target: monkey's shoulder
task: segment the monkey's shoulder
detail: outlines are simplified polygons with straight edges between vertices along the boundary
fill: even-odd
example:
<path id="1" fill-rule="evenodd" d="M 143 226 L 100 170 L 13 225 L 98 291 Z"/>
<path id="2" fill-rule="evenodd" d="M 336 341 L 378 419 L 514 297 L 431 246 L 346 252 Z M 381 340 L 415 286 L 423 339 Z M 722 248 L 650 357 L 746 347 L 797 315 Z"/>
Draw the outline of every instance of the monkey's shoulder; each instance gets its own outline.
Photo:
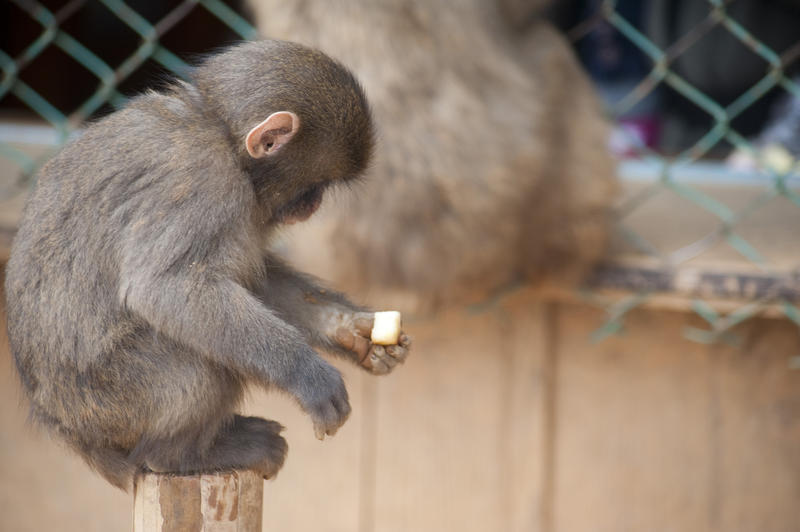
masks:
<path id="1" fill-rule="evenodd" d="M 185 163 L 195 163 L 203 168 L 210 167 L 219 172 L 224 167 L 228 173 L 236 170 L 237 164 L 229 140 L 227 130 L 222 123 L 209 114 L 190 85 L 182 84 L 172 87 L 164 92 L 149 91 L 134 98 L 118 117 L 132 128 L 127 136 L 129 141 L 154 143 L 156 152 L 174 162 Z"/>
<path id="2" fill-rule="evenodd" d="M 184 107 L 172 96 L 149 92 L 134 98 L 122 109 L 91 124 L 40 170 L 36 186 L 29 199 L 22 225 L 34 232 L 61 235 L 73 226 L 94 227 L 93 232 L 101 231 L 96 221 L 103 220 L 103 231 L 135 227 L 137 237 L 165 232 L 177 222 L 183 227 L 211 233 L 216 225 L 224 226 L 230 223 L 231 213 L 246 212 L 253 201 L 252 190 L 230 154 L 220 149 L 216 132 L 209 132 L 192 118 L 190 105 L 185 107 L 187 116 L 182 115 Z"/>
<path id="3" fill-rule="evenodd" d="M 46 183 L 54 179 L 61 183 L 78 180 L 84 182 L 108 173 L 118 174 L 127 170 L 134 170 L 138 167 L 152 167 L 164 161 L 164 156 L 170 152 L 169 134 L 178 127 L 170 122 L 169 117 L 143 106 L 145 97 L 136 97 L 133 102 L 120 110 L 89 124 L 82 130 L 40 169 L 37 181 Z"/>

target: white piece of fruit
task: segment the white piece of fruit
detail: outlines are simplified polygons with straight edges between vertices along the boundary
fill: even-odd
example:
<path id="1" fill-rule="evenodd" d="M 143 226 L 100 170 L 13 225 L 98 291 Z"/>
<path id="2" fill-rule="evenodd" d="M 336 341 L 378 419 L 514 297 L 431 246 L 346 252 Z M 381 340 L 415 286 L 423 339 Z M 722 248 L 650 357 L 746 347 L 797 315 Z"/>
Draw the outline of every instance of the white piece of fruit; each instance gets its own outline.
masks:
<path id="1" fill-rule="evenodd" d="M 374 313 L 374 324 L 371 333 L 371 341 L 376 344 L 381 345 L 393 345 L 398 343 L 399 337 L 401 330 L 401 314 L 397 311 L 383 311 Z"/>

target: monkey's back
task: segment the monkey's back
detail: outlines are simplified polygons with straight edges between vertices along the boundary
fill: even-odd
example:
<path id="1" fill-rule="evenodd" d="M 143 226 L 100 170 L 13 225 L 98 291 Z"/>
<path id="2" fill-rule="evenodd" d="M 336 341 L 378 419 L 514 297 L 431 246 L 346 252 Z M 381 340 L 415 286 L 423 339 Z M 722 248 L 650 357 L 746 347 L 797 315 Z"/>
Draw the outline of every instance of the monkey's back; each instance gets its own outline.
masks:
<path id="1" fill-rule="evenodd" d="M 308 224 L 295 228 L 288 244 L 290 255 L 313 273 L 338 281 L 347 291 L 361 291 L 385 301 L 385 289 L 411 292 L 429 302 L 475 299 L 525 276 L 536 281 L 547 275 L 569 275 L 582 271 L 605 247 L 611 202 L 615 192 L 613 163 L 606 150 L 606 128 L 592 93 L 566 43 L 548 26 L 535 29 L 535 45 L 519 44 L 503 33 L 488 0 L 471 0 L 453 3 L 416 0 L 337 3 L 339 23 L 333 21 L 327 1 L 291 2 L 252 0 L 260 29 L 267 35 L 295 40 L 321 48 L 351 67 L 363 84 L 372 105 L 380 143 L 367 180 L 350 201 L 330 205 Z"/>
<path id="2" fill-rule="evenodd" d="M 214 365 L 157 331 L 126 308 L 122 268 L 125 255 L 138 248 L 146 255 L 159 219 L 168 224 L 179 187 L 172 174 L 180 173 L 174 162 L 171 133 L 181 127 L 179 115 L 169 112 L 169 105 L 180 111 L 181 103 L 151 93 L 136 99 L 126 108 L 90 126 L 42 168 L 25 209 L 6 270 L 7 317 L 10 346 L 35 419 L 58 432 L 85 455 L 105 445 L 128 453 L 148 435 L 179 424 L 171 413 L 179 411 L 174 401 L 184 401 L 199 411 L 217 412 L 221 421 L 242 396 L 238 377 Z M 192 243 L 176 241 L 176 252 Z M 163 204 L 152 198 L 165 196 Z"/>

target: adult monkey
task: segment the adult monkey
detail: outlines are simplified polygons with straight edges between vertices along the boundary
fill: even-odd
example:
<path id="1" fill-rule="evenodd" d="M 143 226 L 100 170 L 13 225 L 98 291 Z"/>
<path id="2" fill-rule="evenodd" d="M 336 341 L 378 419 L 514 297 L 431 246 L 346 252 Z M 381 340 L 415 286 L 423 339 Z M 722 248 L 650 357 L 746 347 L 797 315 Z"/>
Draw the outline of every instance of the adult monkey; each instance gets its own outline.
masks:
<path id="1" fill-rule="evenodd" d="M 353 199 L 328 205 L 312 222 L 294 230 L 286 252 L 297 263 L 351 291 L 362 291 L 383 301 L 396 294 L 395 304 L 412 307 L 478 300 L 518 280 L 577 280 L 606 248 L 616 185 L 612 160 L 607 151 L 607 130 L 592 90 L 567 44 L 549 25 L 535 18 L 544 2 L 465 0 L 454 2 L 422 0 L 307 0 L 300 2 L 250 0 L 261 33 L 317 46 L 348 64 L 359 77 L 369 95 L 380 143 L 367 180 Z M 511 27 L 516 15 L 525 22 Z"/>
<path id="2" fill-rule="evenodd" d="M 206 60 L 191 73 L 192 83 L 176 83 L 163 93 L 150 92 L 134 99 L 123 109 L 95 123 L 42 168 L 20 224 L 5 275 L 9 342 L 35 419 L 62 438 L 116 487 L 128 487 L 137 468 L 180 473 L 251 467 L 267 478 L 275 475 L 284 461 L 287 446 L 277 422 L 234 414 L 248 381 L 289 392 L 311 417 L 318 438 L 334 434 L 350 413 L 348 395 L 339 371 L 316 354 L 312 346 L 340 354 L 376 374 L 387 373 L 407 356 L 408 338 L 401 334 L 397 345 L 379 346 L 370 343 L 371 314 L 280 262 L 267 247 L 277 225 L 306 219 L 316 210 L 327 187 L 360 177 L 370 158 L 374 134 L 366 99 L 351 72 L 318 51 L 284 41 L 243 43 Z"/>

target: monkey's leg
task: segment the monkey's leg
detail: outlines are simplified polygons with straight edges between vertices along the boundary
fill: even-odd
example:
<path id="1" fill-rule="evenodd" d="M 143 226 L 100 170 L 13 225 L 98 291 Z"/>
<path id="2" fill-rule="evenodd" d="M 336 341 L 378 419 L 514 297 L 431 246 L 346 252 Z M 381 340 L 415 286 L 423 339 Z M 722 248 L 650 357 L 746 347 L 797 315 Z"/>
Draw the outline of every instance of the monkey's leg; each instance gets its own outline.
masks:
<path id="1" fill-rule="evenodd" d="M 279 423 L 256 417 L 247 417 L 236 415 L 233 422 L 223 428 L 212 441 L 208 448 L 198 448 L 198 439 L 188 438 L 179 443 L 172 440 L 151 444 L 142 457 L 145 466 L 154 471 L 161 472 L 195 473 L 239 469 L 253 469 L 267 479 L 274 477 L 283 465 L 288 447 L 286 441 L 279 433 L 284 429 Z"/>
<path id="2" fill-rule="evenodd" d="M 296 398 L 301 408 L 312 417 L 316 436 L 333 435 L 346 420 L 351 410 L 345 384 L 339 371 L 315 352 L 298 329 L 283 320 L 274 310 L 269 308 L 249 290 L 234 280 L 216 277 L 210 274 L 212 267 L 202 271 L 164 275 L 146 267 L 136 269 L 136 262 L 125 266 L 123 289 L 127 308 L 148 322 L 152 328 L 186 346 L 202 357 L 258 383 L 284 390 Z"/>
<path id="3" fill-rule="evenodd" d="M 220 434 L 210 450 L 209 459 L 216 469 L 234 467 L 246 467 L 256 470 L 266 478 L 273 478 L 282 467 L 288 450 L 287 442 L 280 434 L 284 427 L 277 422 L 256 417 L 245 417 L 236 415 L 232 427 Z"/>

